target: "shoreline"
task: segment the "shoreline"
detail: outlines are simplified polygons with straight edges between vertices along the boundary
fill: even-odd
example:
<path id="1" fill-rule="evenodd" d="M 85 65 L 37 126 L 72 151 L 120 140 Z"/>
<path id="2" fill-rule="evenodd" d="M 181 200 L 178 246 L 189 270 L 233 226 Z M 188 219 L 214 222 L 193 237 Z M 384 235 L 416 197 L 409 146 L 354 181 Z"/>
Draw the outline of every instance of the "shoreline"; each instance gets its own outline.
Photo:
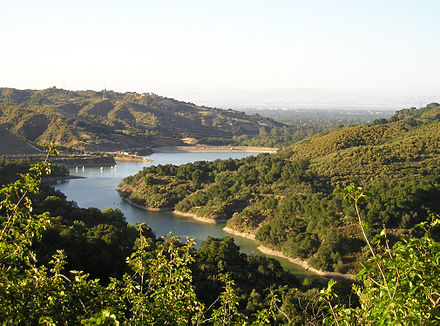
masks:
<path id="1" fill-rule="evenodd" d="M 237 231 L 233 229 L 228 227 L 224 227 L 223 230 L 227 233 L 237 236 L 238 236 L 251 240 L 256 241 L 255 236 L 254 234 Z"/>
<path id="2" fill-rule="evenodd" d="M 66 175 L 68 176 L 51 176 L 43 177 L 42 180 L 44 182 L 55 182 L 68 180 L 75 179 L 84 179 L 87 177 L 71 175 Z"/>
<path id="3" fill-rule="evenodd" d="M 278 150 L 278 148 L 269 147 L 247 146 L 220 146 L 200 145 L 195 146 L 168 146 L 153 148 L 153 153 L 176 152 L 238 152 L 261 153 L 276 153 Z"/>
<path id="4" fill-rule="evenodd" d="M 93 163 L 95 162 L 89 163 L 81 162 L 81 164 L 77 164 L 65 162 L 56 162 L 62 164 L 67 168 L 73 169 L 85 167 L 107 167 L 116 165 L 116 163 L 107 162 L 103 163 Z"/>
<path id="5" fill-rule="evenodd" d="M 156 212 L 171 211 L 173 210 L 173 208 L 169 208 L 165 207 L 166 208 L 161 208 L 147 207 L 143 205 L 137 204 L 133 202 L 129 199 L 125 197 L 121 196 L 121 199 L 125 202 L 135 207 L 148 211 Z"/>
<path id="6" fill-rule="evenodd" d="M 114 159 L 117 163 L 117 161 L 126 162 L 152 162 L 152 160 L 150 159 L 148 159 L 142 156 L 113 156 Z"/>
<path id="7" fill-rule="evenodd" d="M 313 267 L 306 261 L 299 258 L 286 257 L 281 251 L 272 249 L 259 244 L 254 234 L 237 231 L 231 228 L 225 226 L 223 229 L 226 233 L 245 238 L 253 241 L 260 246 L 256 248 L 263 254 L 282 258 L 318 276 L 329 278 L 335 278 L 340 279 L 353 280 L 356 275 L 352 274 L 347 274 L 336 272 L 330 272 L 319 270 Z M 124 202 L 139 208 L 149 211 L 161 212 L 162 211 L 172 211 L 172 213 L 179 216 L 188 217 L 200 222 L 211 224 L 220 224 L 228 221 L 225 219 L 212 219 L 200 216 L 193 213 L 189 213 L 178 211 L 172 208 L 152 208 L 137 204 L 124 197 L 121 197 Z"/>
<path id="8" fill-rule="evenodd" d="M 198 221 L 211 224 L 217 224 L 226 223 L 227 220 L 225 219 L 213 219 L 200 216 L 193 213 L 181 212 L 182 211 L 173 210 L 173 214 L 180 216 L 189 217 L 197 221 Z"/>
<path id="9" fill-rule="evenodd" d="M 319 276 L 327 278 L 336 278 L 349 280 L 353 280 L 355 276 L 354 274 L 347 274 L 335 272 L 328 272 L 317 269 L 313 267 L 306 261 L 299 258 L 294 258 L 285 256 L 281 251 L 271 249 L 260 244 L 257 248 L 260 252 L 267 255 L 279 257 L 287 260 L 292 263 L 301 267 L 302 268 Z M 237 231 L 228 227 L 223 228 L 223 230 L 228 233 L 234 235 L 246 238 L 254 241 L 259 244 L 257 240 L 255 239 L 255 235 L 248 233 Z"/>
<path id="10" fill-rule="evenodd" d="M 355 278 L 355 274 L 347 274 L 336 272 L 330 272 L 319 270 L 313 267 L 306 261 L 299 258 L 293 258 L 285 256 L 281 251 L 271 249 L 260 244 L 257 249 L 261 252 L 265 254 L 280 257 L 286 259 L 292 263 L 300 266 L 306 270 L 311 272 L 319 276 L 327 278 L 336 278 L 341 279 L 352 280 Z"/>

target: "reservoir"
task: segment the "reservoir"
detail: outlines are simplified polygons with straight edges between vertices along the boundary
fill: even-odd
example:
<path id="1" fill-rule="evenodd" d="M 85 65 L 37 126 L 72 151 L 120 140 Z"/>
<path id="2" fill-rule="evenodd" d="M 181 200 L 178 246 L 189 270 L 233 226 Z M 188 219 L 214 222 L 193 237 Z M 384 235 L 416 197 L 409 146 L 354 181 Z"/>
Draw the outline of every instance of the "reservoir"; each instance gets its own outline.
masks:
<path id="1" fill-rule="evenodd" d="M 124 177 L 135 174 L 144 167 L 161 164 L 171 164 L 178 165 L 202 160 L 207 161 L 232 158 L 236 159 L 258 154 L 239 152 L 207 152 L 202 153 L 188 152 L 169 152 L 167 153 L 155 153 L 149 156 L 150 162 L 118 162 L 115 167 L 81 167 L 70 169 L 70 175 L 86 177 L 82 179 L 71 179 L 55 185 L 56 189 L 64 193 L 69 201 L 75 201 L 81 207 L 85 208 L 92 207 L 103 209 L 110 207 L 121 210 L 130 224 L 145 223 L 154 231 L 157 237 L 166 235 L 170 232 L 181 237 L 194 238 L 199 245 L 209 236 L 220 238 L 227 236 L 233 237 L 236 244 L 240 246 L 241 251 L 247 254 L 259 254 L 256 242 L 240 237 L 230 235 L 223 230 L 225 224 L 210 224 L 197 221 L 190 218 L 176 215 L 171 212 L 152 212 L 131 206 L 123 201 L 116 190 L 117 186 Z M 287 269 L 300 276 L 311 275 L 307 271 L 285 259 L 274 257 Z"/>

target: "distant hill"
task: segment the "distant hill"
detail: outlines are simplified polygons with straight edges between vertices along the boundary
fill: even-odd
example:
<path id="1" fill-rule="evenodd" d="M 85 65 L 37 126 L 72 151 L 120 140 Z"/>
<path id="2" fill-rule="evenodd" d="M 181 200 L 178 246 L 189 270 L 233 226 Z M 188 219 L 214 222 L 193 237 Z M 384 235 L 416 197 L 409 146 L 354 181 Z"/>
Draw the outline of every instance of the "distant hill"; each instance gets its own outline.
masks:
<path id="1" fill-rule="evenodd" d="M 4 128 L 0 127 L 0 153 L 4 155 L 28 154 L 38 154 L 42 152 L 39 149 L 33 146 L 32 146 L 15 135 L 11 133 Z"/>
<path id="2" fill-rule="evenodd" d="M 401 110 L 389 119 L 377 119 L 371 125 L 353 126 L 340 128 L 313 136 L 288 147 L 283 154 L 293 160 L 303 159 L 308 161 L 313 172 L 328 177 L 332 185 L 344 185 L 348 182 L 369 183 L 381 180 L 390 176 L 413 177 L 428 175 L 435 171 L 440 172 L 440 105 L 436 103 L 432 103 L 421 109 L 414 108 Z"/>
<path id="3" fill-rule="evenodd" d="M 260 127 L 270 128 L 284 126 L 270 119 L 231 110 L 202 107 L 149 93 L 119 93 L 111 91 L 71 91 L 54 88 L 39 90 L 21 90 L 10 88 L 0 88 L 0 126 L 23 139 L 34 144 L 41 144 L 51 141 L 63 147 L 79 150 L 101 151 L 183 144 L 183 139 L 188 138 L 197 139 L 211 137 L 228 138 L 245 135 L 252 137 L 258 135 Z"/>

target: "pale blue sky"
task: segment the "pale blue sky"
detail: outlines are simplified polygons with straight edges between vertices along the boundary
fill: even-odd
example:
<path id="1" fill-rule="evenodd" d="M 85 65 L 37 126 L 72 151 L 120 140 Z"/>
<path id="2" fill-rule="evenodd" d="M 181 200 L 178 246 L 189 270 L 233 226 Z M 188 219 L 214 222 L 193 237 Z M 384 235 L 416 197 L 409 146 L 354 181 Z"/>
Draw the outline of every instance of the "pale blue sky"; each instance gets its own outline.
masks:
<path id="1" fill-rule="evenodd" d="M 440 94 L 440 2 L 436 0 L 266 0 L 222 0 L 92 1 L 46 1 L 0 0 L 1 52 L 0 86 L 37 89 L 55 86 L 70 89 L 111 89 L 119 91 L 154 92 L 165 95 L 181 94 L 184 98 L 186 89 L 190 95 L 194 89 L 220 93 L 225 90 L 244 89 L 250 90 L 307 88 L 354 92 L 360 94 L 376 93 L 408 96 Z"/>

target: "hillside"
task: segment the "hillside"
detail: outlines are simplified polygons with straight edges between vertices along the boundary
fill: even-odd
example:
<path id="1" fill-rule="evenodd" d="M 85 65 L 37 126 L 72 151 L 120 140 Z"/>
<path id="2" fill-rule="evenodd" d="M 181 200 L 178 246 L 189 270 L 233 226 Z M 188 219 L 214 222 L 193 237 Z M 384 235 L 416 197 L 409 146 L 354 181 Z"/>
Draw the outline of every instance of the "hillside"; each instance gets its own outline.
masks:
<path id="1" fill-rule="evenodd" d="M 29 144 L 4 128 L 0 127 L 0 140 L 1 138 L 0 147 L 0 153 L 4 155 L 27 154 L 37 154 L 41 153 L 39 149 Z"/>
<path id="2" fill-rule="evenodd" d="M 127 177 L 119 187 L 121 194 L 136 203 L 151 207 L 173 207 L 178 211 L 218 221 L 228 220 L 227 226 L 235 231 L 254 235 L 259 243 L 281 252 L 287 256 L 307 260 L 313 266 L 323 270 L 344 272 L 357 270 L 362 256 L 362 249 L 365 244 L 357 227 L 353 208 L 338 196 L 333 195 L 333 189 L 355 182 L 376 194 L 362 209 L 362 213 L 369 226 L 369 234 L 374 234 L 386 226 L 392 239 L 396 239 L 412 232 L 414 225 L 425 220 L 431 212 L 440 213 L 440 104 L 433 103 L 424 108 L 398 111 L 392 118 L 376 120 L 369 125 L 340 128 L 308 138 L 271 155 L 265 154 L 240 160 L 198 162 L 177 167 L 169 165 L 146 168 L 134 176 Z"/>
<path id="3" fill-rule="evenodd" d="M 424 108 L 398 111 L 392 118 L 376 120 L 373 125 L 356 126 L 338 129 L 328 133 L 313 136 L 288 148 L 283 155 L 292 160 L 304 159 L 310 162 L 310 170 L 319 175 L 324 175 L 329 178 L 332 186 L 344 184 L 348 182 L 369 183 L 383 179 L 392 174 L 396 177 L 413 177 L 427 175 L 437 171 L 439 167 L 440 131 L 440 105 L 433 103 Z"/>
<path id="4" fill-rule="evenodd" d="M 62 147 L 79 150 L 102 151 L 183 144 L 184 138 L 228 138 L 245 135 L 251 137 L 258 135 L 260 127 L 279 127 L 283 125 L 270 119 L 231 110 L 224 110 L 202 107 L 149 93 L 119 93 L 111 91 L 71 91 L 53 88 L 41 90 L 20 90 L 9 88 L 0 88 L 0 126 L 33 144 L 43 144 L 51 141 Z"/>

